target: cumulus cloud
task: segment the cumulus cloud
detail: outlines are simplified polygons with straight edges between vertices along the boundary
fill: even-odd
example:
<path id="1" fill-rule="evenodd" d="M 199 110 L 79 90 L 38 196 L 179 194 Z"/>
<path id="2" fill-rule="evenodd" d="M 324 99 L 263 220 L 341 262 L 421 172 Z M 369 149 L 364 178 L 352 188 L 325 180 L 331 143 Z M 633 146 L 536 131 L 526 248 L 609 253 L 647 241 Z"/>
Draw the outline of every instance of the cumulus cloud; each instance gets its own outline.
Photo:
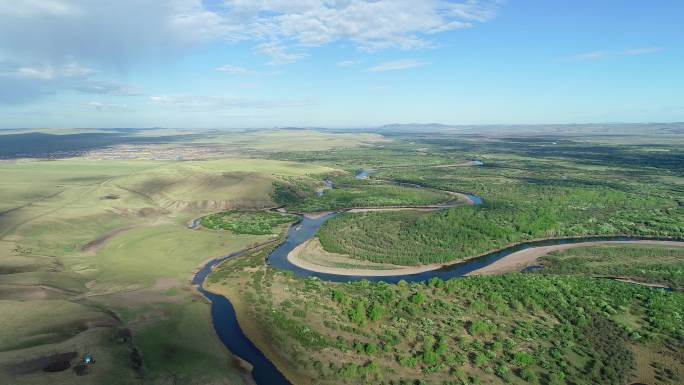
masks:
<path id="1" fill-rule="evenodd" d="M 382 72 L 402 70 L 416 68 L 424 66 L 430 64 L 428 62 L 410 59 L 405 59 L 401 60 L 397 60 L 393 61 L 385 62 L 373 67 L 367 69 L 368 72 Z"/>
<path id="2" fill-rule="evenodd" d="M 255 54 L 266 56 L 268 65 L 281 65 L 295 62 L 313 54 L 314 48 L 337 42 L 347 43 L 361 50 L 372 51 L 390 48 L 407 50 L 434 46 L 432 39 L 435 34 L 462 28 L 469 28 L 494 18 L 502 0 L 188 0 L 127 0 L 105 1 L 77 0 L 0 0 L 0 62 L 9 58 L 20 64 L 19 76 L 5 77 L 0 88 L 12 86 L 13 90 L 0 91 L 6 95 L 0 98 L 0 103 L 15 91 L 16 96 L 12 101 L 29 100 L 31 95 L 44 95 L 56 91 L 56 84 L 64 84 L 67 89 L 88 90 L 83 92 L 117 92 L 128 94 L 136 92 L 105 84 L 92 84 L 93 74 L 74 74 L 73 79 L 87 79 L 91 84 L 74 86 L 75 80 L 70 82 L 58 81 L 70 76 L 63 71 L 78 70 L 67 66 L 75 63 L 120 77 L 140 61 L 173 58 L 200 44 L 221 42 L 229 44 L 241 42 L 252 45 Z M 223 73 L 245 74 L 237 67 L 223 66 Z"/>
<path id="3" fill-rule="evenodd" d="M 496 0 L 464 0 L 459 2 L 443 0 L 351 0 L 341 1 L 319 0 L 222 0 L 210 8 L 201 0 L 128 0 L 106 1 L 71 0 L 0 0 L 0 53 L 25 55 L 53 60 L 77 60 L 86 59 L 122 65 L 136 56 L 155 55 L 199 43 L 219 40 L 231 42 L 254 41 L 256 53 L 272 56 L 272 63 L 288 63 L 305 57 L 302 52 L 293 52 L 293 47 L 315 47 L 341 40 L 347 40 L 364 49 L 374 50 L 392 47 L 406 49 L 430 46 L 429 35 L 461 28 L 467 28 L 494 18 L 500 2 Z"/>
<path id="4" fill-rule="evenodd" d="M 269 0 L 256 1 L 246 0 L 227 0 L 226 5 L 229 12 L 242 15 L 246 28 L 254 36 L 275 37 L 305 46 L 315 47 L 339 40 L 349 40 L 364 49 L 373 50 L 388 48 L 412 49 L 431 45 L 426 35 L 462 28 L 472 27 L 476 23 L 485 22 L 495 17 L 500 1 L 472 0 L 461 2 L 438 0 L 357 0 L 339 1 L 317 0 L 291 0 L 287 1 Z"/>
<path id="5" fill-rule="evenodd" d="M 259 54 L 270 57 L 270 60 L 266 63 L 269 65 L 274 65 L 287 64 L 295 62 L 308 55 L 302 52 L 289 52 L 285 46 L 279 42 L 275 41 L 259 44 L 254 50 Z"/>

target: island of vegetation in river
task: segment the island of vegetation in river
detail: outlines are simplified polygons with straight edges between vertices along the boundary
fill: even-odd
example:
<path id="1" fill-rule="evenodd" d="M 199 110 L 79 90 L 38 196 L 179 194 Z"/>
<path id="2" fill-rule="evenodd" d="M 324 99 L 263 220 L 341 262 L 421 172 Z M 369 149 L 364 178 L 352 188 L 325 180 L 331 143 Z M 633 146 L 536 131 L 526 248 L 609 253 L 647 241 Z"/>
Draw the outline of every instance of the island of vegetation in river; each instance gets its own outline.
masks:
<path id="1" fill-rule="evenodd" d="M 380 153 L 361 156 L 358 150 L 322 155 L 326 159 L 333 157 L 336 164 L 349 162 L 350 166 L 363 159 L 379 170 L 373 178 L 414 184 L 448 191 L 472 193 L 484 198 L 484 204 L 477 207 L 459 207 L 432 213 L 414 211 L 343 214 L 332 219 L 323 226 L 319 233 L 320 242 L 327 251 L 373 262 L 412 265 L 456 261 L 519 242 L 536 239 L 583 236 L 626 235 L 679 239 L 684 238 L 684 203 L 680 182 L 682 167 L 673 160 L 684 161 L 682 150 L 666 144 L 660 145 L 665 155 L 655 156 L 641 147 L 622 143 L 610 143 L 589 147 L 571 141 L 553 142 L 538 138 L 505 143 L 512 148 L 502 147 L 502 141 L 467 143 L 443 139 L 410 136 L 416 146 L 430 146 L 430 155 L 418 155 L 414 149 L 386 146 Z M 445 162 L 458 149 L 473 158 L 485 160 L 485 166 L 450 168 L 428 166 L 429 162 Z M 391 157 L 404 159 L 404 163 L 396 166 L 397 158 L 383 167 L 377 166 Z M 301 159 L 302 155 L 292 154 L 293 159 Z"/>
<path id="2" fill-rule="evenodd" d="M 244 234 L 261 235 L 272 234 L 275 228 L 284 224 L 296 221 L 297 217 L 293 215 L 262 210 L 260 211 L 245 211 L 231 210 L 229 211 L 208 215 L 201 218 L 200 223 L 205 228 L 215 230 L 229 230 L 237 234 Z"/>

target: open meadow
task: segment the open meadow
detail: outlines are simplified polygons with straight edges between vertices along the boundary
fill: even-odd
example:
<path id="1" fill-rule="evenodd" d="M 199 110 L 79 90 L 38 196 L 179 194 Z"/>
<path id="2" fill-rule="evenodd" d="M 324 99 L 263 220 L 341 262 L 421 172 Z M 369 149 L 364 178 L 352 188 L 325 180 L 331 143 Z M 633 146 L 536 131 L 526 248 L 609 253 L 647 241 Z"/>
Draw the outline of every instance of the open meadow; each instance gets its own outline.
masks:
<path id="1" fill-rule="evenodd" d="M 623 235 L 681 240 L 684 235 L 680 138 L 647 141 L 641 137 L 527 137 L 400 134 L 390 135 L 274 130 L 236 133 L 139 132 L 107 138 L 103 144 L 82 143 L 84 132 L 64 132 L 80 149 L 75 156 L 48 152 L 0 162 L 0 314 L 0 379 L 3 383 L 40 384 L 230 384 L 253 383 L 249 364 L 227 350 L 214 329 L 221 329 L 207 301 L 190 282 L 194 272 L 211 259 L 248 249 L 219 266 L 207 279 L 206 288 L 231 300 L 241 330 L 293 384 L 501 384 L 678 384 L 683 377 L 684 332 L 681 328 L 681 249 L 662 246 L 597 246 L 552 252 L 535 262 L 544 268 L 528 273 L 410 283 L 367 282 L 339 283 L 300 277 L 269 265 L 268 254 L 300 226 L 298 212 L 317 219 L 326 212 L 337 211 L 296 251 L 305 265 L 351 275 L 356 271 L 385 276 L 425 272 L 523 241 L 580 236 Z M 670 292 L 618 281 L 613 278 L 673 288 Z M 367 178 L 355 178 L 361 170 L 372 170 Z M 295 152 L 287 138 L 301 144 Z"/>
<path id="2" fill-rule="evenodd" d="M 274 222 L 272 232 L 259 232 L 255 235 L 227 231 L 191 230 L 187 225 L 192 219 L 205 214 L 233 209 L 259 209 L 276 205 L 272 197 L 274 183 L 295 178 L 313 184 L 321 183 L 317 175 L 331 173 L 331 168 L 284 161 L 250 158 L 244 153 L 234 153 L 228 158 L 190 161 L 135 159 L 90 159 L 89 155 L 60 159 L 20 159 L 0 162 L 0 315 L 0 383 L 65 383 L 126 384 L 141 381 L 146 384 L 197 383 L 228 384 L 250 382 L 250 377 L 220 343 L 213 330 L 208 306 L 189 284 L 191 275 L 204 261 L 274 239 L 290 220 Z M 310 136 L 312 146 L 359 145 L 357 136 L 345 135 L 338 142 L 335 135 L 301 132 L 295 136 L 305 144 Z M 83 377 L 71 369 L 48 375 L 42 369 L 53 361 L 78 363 L 88 353 L 97 360 Z M 276 132 L 242 136 L 239 146 L 270 149 L 269 143 L 281 143 Z M 51 152 L 66 140 L 73 143 L 71 135 L 81 136 L 85 133 L 66 132 L 56 136 Z M 225 142 L 235 143 L 237 138 L 226 138 Z"/>

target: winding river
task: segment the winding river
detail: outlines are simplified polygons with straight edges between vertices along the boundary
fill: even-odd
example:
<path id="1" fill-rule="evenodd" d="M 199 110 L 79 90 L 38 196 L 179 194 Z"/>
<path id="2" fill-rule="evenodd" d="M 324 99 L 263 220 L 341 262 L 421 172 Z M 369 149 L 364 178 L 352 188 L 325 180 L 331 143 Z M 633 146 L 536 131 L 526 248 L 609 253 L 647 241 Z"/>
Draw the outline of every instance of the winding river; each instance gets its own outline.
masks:
<path id="1" fill-rule="evenodd" d="M 287 255 L 296 247 L 314 237 L 319 228 L 328 220 L 339 213 L 331 213 L 315 217 L 302 216 L 300 224 L 290 227 L 286 240 L 275 249 L 267 258 L 268 264 L 277 269 L 291 272 L 300 277 L 316 277 L 324 281 L 339 282 L 347 282 L 363 280 L 378 282 L 396 283 L 402 280 L 409 282 L 421 282 L 436 277 L 444 280 L 462 276 L 495 262 L 515 252 L 531 248 L 555 245 L 576 244 L 590 242 L 626 242 L 642 240 L 653 240 L 653 238 L 631 237 L 620 236 L 555 239 L 525 242 L 478 257 L 430 271 L 414 274 L 390 276 L 360 276 L 338 275 L 311 271 L 296 266 L 289 262 Z M 226 260 L 241 255 L 245 251 L 241 251 L 208 262 L 193 278 L 192 283 L 211 303 L 211 312 L 213 324 L 217 334 L 224 345 L 235 355 L 248 362 L 253 366 L 252 375 L 258 385 L 291 385 L 285 377 L 244 334 L 238 323 L 234 308 L 227 298 L 205 290 L 202 286 L 206 278 L 217 265 Z M 483 203 L 482 199 L 472 195 L 467 195 L 472 203 L 478 205 Z M 363 170 L 357 177 L 367 178 L 372 170 Z"/>

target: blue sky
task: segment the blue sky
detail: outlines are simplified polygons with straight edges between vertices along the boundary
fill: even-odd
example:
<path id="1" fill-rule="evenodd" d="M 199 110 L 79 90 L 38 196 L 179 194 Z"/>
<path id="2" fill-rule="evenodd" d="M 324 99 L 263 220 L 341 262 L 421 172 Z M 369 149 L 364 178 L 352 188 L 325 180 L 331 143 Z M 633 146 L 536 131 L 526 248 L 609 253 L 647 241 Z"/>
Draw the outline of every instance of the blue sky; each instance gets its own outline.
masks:
<path id="1" fill-rule="evenodd" d="M 628 1 L 422 0 L 123 0 L 112 2 L 80 0 L 0 0 L 0 127 L 187 127 L 210 128 L 296 126 L 360 127 L 399 122 L 437 122 L 446 124 L 632 122 L 684 121 L 684 29 L 681 24 L 684 3 L 676 0 L 647 2 Z"/>

